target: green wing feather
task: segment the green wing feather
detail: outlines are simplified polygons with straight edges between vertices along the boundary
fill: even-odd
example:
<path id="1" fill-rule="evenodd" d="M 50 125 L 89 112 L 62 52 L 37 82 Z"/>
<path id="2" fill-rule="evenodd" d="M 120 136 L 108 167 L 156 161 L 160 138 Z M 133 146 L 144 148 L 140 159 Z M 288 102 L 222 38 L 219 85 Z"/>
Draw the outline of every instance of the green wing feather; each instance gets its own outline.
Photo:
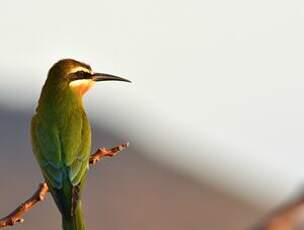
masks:
<path id="1" fill-rule="evenodd" d="M 63 123 L 63 125 L 58 125 L 61 123 L 52 122 L 48 122 L 44 119 L 40 119 L 36 116 L 33 117 L 32 122 L 32 133 L 33 151 L 41 168 L 46 181 L 52 186 L 57 189 L 61 189 L 64 181 L 67 177 L 70 183 L 74 186 L 79 184 L 86 173 L 88 166 L 91 142 L 91 137 L 90 126 L 84 111 L 76 110 L 68 116 Z"/>
<path id="2" fill-rule="evenodd" d="M 47 123 L 42 121 L 42 119 L 39 120 L 37 116 L 33 116 L 31 127 L 32 141 L 33 151 L 40 166 L 42 170 L 43 175 L 45 178 L 48 184 L 57 189 L 61 189 L 63 185 L 63 177 L 64 169 L 62 159 L 62 152 L 61 145 L 59 137 L 59 131 L 56 126 Z"/>

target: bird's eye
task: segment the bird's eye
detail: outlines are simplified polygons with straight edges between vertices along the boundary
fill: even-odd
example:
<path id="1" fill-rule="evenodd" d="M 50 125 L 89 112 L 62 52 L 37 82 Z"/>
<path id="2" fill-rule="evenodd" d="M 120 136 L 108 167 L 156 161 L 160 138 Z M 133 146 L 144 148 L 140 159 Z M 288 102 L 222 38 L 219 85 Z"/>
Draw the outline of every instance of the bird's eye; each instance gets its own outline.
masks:
<path id="1" fill-rule="evenodd" d="M 91 78 L 91 74 L 87 72 L 83 71 L 78 71 L 76 72 L 71 74 L 70 79 L 72 81 L 82 79 L 87 79 Z"/>
<path id="2" fill-rule="evenodd" d="M 75 75 L 81 76 L 85 76 L 87 73 L 83 71 L 79 71 L 75 73 L 77 74 Z"/>

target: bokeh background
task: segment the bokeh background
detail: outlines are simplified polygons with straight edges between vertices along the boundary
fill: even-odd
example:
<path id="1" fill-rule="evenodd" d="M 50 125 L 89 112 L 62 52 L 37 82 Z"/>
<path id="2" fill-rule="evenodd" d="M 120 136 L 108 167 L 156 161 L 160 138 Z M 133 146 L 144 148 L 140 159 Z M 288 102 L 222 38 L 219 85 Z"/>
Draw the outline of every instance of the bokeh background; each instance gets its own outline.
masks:
<path id="1" fill-rule="evenodd" d="M 48 70 L 53 63 L 62 58 L 72 58 L 89 63 L 94 70 L 124 76 L 132 80 L 132 84 L 109 82 L 98 84 L 85 98 L 86 109 L 92 122 L 94 149 L 101 146 L 110 147 L 127 141 L 131 141 L 131 147 L 114 159 L 108 159 L 91 169 L 84 199 L 88 229 L 176 229 L 215 229 L 238 230 L 251 228 L 270 210 L 300 193 L 304 182 L 303 151 L 304 110 L 302 105 L 304 97 L 304 42 L 304 1 L 271 0 L 243 1 L 239 0 L 189 1 L 141 1 L 137 0 L 123 1 L 114 0 L 110 1 L 33 1 L 1 0 L 0 5 L 0 139 L 0 214 L 4 216 L 32 193 L 42 179 L 30 148 L 29 124 Z M 46 201 L 29 212 L 23 225 L 16 225 L 13 229 L 59 229 L 60 219 L 52 200 L 49 196 Z"/>

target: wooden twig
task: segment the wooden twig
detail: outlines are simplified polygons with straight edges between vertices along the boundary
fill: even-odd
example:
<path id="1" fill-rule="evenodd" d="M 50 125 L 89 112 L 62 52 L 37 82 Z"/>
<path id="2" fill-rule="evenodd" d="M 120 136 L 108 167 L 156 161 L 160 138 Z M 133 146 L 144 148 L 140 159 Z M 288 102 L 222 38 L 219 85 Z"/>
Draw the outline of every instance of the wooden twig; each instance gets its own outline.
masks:
<path id="1" fill-rule="evenodd" d="M 39 186 L 39 187 L 35 193 L 27 200 L 17 207 L 15 210 L 5 217 L 0 219 L 0 228 L 16 225 L 14 224 L 18 223 L 23 223 L 24 221 L 25 220 L 21 217 L 25 214 L 39 202 L 44 200 L 49 190 L 47 184 L 42 182 Z M 103 158 L 106 157 L 111 157 L 115 156 L 121 151 L 125 149 L 129 146 L 129 143 L 125 143 L 127 144 L 122 144 L 110 149 L 104 148 L 102 148 L 98 149 L 95 153 L 90 156 L 89 163 L 93 165 L 95 164 Z"/>
<path id="2" fill-rule="evenodd" d="M 129 142 L 125 144 L 121 144 L 113 148 L 109 149 L 105 148 L 101 148 L 96 151 L 95 153 L 90 156 L 89 163 L 93 165 L 95 164 L 103 158 L 106 157 L 111 157 L 115 156 L 121 151 L 125 149 L 129 146 Z"/>
<path id="3" fill-rule="evenodd" d="M 23 223 L 24 221 L 24 219 L 22 217 L 27 211 L 33 207 L 40 201 L 44 200 L 45 197 L 48 192 L 48 187 L 46 183 L 41 183 L 39 186 L 38 190 L 27 200 L 18 207 L 11 213 L 7 216 L 1 219 L 0 220 L 0 228 L 1 228 L 14 225 L 17 223 Z"/>

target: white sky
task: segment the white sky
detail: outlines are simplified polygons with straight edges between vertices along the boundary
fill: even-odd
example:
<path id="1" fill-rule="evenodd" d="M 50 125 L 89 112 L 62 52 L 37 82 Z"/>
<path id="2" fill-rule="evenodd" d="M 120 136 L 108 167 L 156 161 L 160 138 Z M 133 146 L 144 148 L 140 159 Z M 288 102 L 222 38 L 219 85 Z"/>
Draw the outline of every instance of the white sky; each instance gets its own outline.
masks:
<path id="1" fill-rule="evenodd" d="M 255 1 L 220 0 L 212 1 L 135 1 L 27 1 L 3 0 L 0 9 L 0 51 L 1 87 L 0 102 L 13 105 L 34 107 L 48 69 L 57 59 L 69 57 L 88 62 L 95 70 L 125 76 L 134 81 L 132 85 L 117 83 L 105 83 L 96 87 L 86 98 L 88 111 L 96 118 L 124 134 L 135 145 L 146 145 L 151 151 L 151 156 L 185 170 L 196 177 L 223 187 L 243 198 L 266 205 L 273 205 L 299 190 L 304 182 L 304 151 L 303 138 L 304 124 L 303 120 L 304 78 L 304 1 L 259 0 Z M 105 111 L 103 107 L 113 109 Z"/>

